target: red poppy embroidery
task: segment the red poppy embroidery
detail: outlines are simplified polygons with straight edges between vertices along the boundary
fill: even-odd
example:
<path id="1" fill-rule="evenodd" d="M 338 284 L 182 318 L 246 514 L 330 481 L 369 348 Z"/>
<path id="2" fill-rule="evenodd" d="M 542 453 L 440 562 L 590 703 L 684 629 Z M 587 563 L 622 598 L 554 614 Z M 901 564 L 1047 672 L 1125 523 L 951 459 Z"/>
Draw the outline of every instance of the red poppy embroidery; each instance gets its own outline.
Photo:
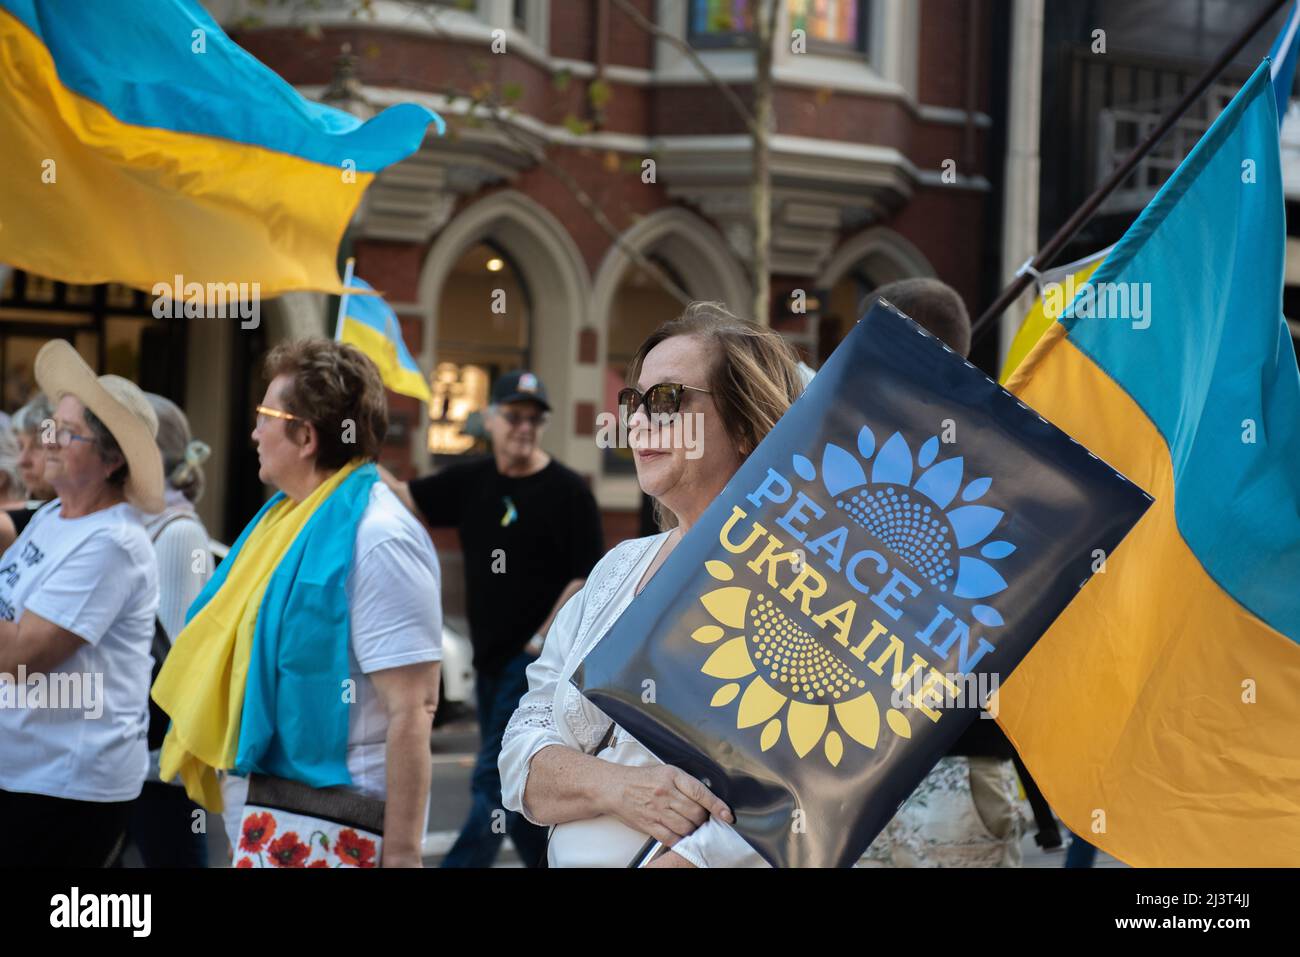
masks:
<path id="1" fill-rule="evenodd" d="M 344 863 L 363 868 L 375 868 L 375 845 L 374 841 L 360 837 L 356 832 L 350 829 L 346 829 L 339 832 L 335 845 L 335 852 Z"/>
<path id="2" fill-rule="evenodd" d="M 243 824 L 243 831 L 240 843 L 240 849 L 250 853 L 258 853 L 262 851 L 267 841 L 274 835 L 276 828 L 275 820 L 271 814 L 263 812 L 248 816 Z"/>
<path id="3" fill-rule="evenodd" d="M 254 867 L 252 860 L 246 857 L 240 859 L 235 866 L 238 869 L 250 869 Z"/>
<path id="4" fill-rule="evenodd" d="M 329 868 L 330 866 L 327 861 L 323 860 L 317 860 L 308 865 L 308 869 L 317 868 Z"/>
<path id="5" fill-rule="evenodd" d="M 271 843 L 268 849 L 268 853 L 275 866 L 285 868 L 301 868 L 311 853 L 309 846 L 300 841 L 296 832 L 288 832 Z"/>

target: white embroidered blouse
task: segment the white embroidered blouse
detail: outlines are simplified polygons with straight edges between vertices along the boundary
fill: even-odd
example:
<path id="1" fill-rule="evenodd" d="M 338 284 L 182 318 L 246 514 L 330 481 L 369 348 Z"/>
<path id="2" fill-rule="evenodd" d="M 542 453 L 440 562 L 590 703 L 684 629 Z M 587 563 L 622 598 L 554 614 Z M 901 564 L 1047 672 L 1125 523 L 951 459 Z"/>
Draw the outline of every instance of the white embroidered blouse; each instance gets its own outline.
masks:
<path id="1" fill-rule="evenodd" d="M 580 663 L 630 604 L 640 580 L 670 532 L 625 542 L 612 549 L 594 568 L 584 587 L 563 606 L 550 628 L 541 656 L 527 668 L 529 686 L 505 730 L 499 762 L 504 806 L 535 823 L 523 801 L 532 758 L 545 747 L 556 744 L 593 754 L 611 725 L 611 720 L 576 689 L 570 679 Z M 766 866 L 761 857 L 727 824 L 712 818 L 673 847 L 674 851 L 697 867 Z M 585 864 L 627 865 L 630 857 L 619 842 L 598 842 L 609 846 L 609 861 L 599 858 L 601 848 L 584 847 L 581 860 L 565 849 L 573 844 L 552 840 L 550 866 Z M 618 727 L 609 750 L 601 755 L 627 765 L 659 764 L 658 759 Z"/>

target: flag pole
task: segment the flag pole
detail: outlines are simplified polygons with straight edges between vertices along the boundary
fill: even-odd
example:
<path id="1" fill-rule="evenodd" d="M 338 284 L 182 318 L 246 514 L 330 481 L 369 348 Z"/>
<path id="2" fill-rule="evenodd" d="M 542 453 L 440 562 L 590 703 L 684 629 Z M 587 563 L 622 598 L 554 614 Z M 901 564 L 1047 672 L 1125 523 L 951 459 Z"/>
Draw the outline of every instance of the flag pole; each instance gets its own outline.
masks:
<path id="1" fill-rule="evenodd" d="M 1109 196 L 1128 176 L 1143 158 L 1150 152 L 1239 52 L 1288 0 L 1272 0 L 1222 52 L 1161 122 L 1094 191 L 1037 253 L 1018 270 L 1015 276 L 993 303 L 974 323 L 971 334 L 972 345 L 995 327 L 995 320 L 1031 285 L 1033 273 L 1045 270 L 1065 246 L 1079 233 Z"/>
<path id="2" fill-rule="evenodd" d="M 351 281 L 354 275 L 355 257 L 350 257 L 346 260 L 345 269 L 345 274 L 343 279 L 344 291 L 340 298 L 334 334 L 335 341 L 342 341 L 343 326 Z"/>

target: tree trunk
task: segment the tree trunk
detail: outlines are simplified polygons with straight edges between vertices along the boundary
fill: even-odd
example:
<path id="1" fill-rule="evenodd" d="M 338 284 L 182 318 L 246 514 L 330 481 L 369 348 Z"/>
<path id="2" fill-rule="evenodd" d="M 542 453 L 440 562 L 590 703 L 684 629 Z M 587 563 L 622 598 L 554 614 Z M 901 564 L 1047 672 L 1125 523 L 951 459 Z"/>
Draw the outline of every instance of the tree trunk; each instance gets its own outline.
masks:
<path id="1" fill-rule="evenodd" d="M 765 326 L 771 324 L 770 288 L 771 206 L 770 137 L 773 128 L 772 77 L 773 46 L 778 0 L 751 0 L 755 37 L 756 72 L 754 90 L 754 128 L 752 132 L 753 181 L 752 186 L 753 246 L 752 276 L 753 290 L 753 320 Z"/>

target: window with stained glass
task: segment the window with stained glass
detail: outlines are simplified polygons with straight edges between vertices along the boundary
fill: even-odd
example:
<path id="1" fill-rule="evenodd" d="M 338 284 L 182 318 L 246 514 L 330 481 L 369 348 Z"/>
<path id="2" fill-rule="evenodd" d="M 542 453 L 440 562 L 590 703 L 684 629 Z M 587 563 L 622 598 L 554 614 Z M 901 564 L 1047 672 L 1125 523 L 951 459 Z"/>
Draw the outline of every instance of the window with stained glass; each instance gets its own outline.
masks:
<path id="1" fill-rule="evenodd" d="M 748 35 L 753 26 L 752 12 L 755 0 L 692 0 L 690 11 L 689 32 L 691 43 L 696 46 L 715 46 L 738 45 L 748 42 Z"/>
<path id="2" fill-rule="evenodd" d="M 784 0 L 790 30 L 804 30 L 810 49 L 864 51 L 866 47 L 866 16 L 867 0 Z M 761 6 L 759 0 L 692 0 L 690 7 L 689 34 L 694 46 L 721 46 L 746 44 L 753 27 L 754 11 Z"/>
<path id="3" fill-rule="evenodd" d="M 786 0 L 790 30 L 801 29 L 805 31 L 811 49 L 816 46 L 845 47 L 857 50 L 865 50 L 865 0 Z"/>

